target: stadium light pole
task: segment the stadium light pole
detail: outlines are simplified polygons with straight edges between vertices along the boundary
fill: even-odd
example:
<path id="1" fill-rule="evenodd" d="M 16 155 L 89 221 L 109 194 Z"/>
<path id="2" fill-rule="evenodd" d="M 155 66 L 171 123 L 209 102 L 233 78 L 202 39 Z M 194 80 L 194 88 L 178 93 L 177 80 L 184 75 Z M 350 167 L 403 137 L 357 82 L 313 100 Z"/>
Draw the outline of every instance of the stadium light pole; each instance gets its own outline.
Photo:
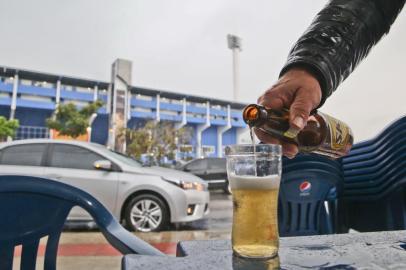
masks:
<path id="1" fill-rule="evenodd" d="M 229 34 L 227 36 L 228 48 L 232 50 L 233 56 L 233 68 L 232 66 L 233 72 L 233 99 L 234 101 L 238 101 L 239 95 L 239 52 L 242 51 L 241 42 L 241 38 L 235 35 Z"/>

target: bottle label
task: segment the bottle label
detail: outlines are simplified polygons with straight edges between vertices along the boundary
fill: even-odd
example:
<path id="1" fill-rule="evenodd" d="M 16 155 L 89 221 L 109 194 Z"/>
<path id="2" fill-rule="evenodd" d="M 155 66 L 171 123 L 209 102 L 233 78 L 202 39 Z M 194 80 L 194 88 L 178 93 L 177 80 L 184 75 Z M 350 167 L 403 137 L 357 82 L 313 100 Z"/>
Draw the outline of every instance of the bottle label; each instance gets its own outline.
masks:
<path id="1" fill-rule="evenodd" d="M 296 138 L 298 134 L 300 131 L 300 129 L 295 129 L 297 128 L 290 127 L 287 131 L 283 133 L 283 136 L 288 137 L 286 138 L 292 139 Z"/>
<path id="2" fill-rule="evenodd" d="M 328 115 L 324 114 L 323 115 L 327 120 L 331 130 L 331 148 L 334 150 L 339 150 L 344 149 L 348 142 L 350 135 L 349 137 L 350 132 L 349 127 L 343 122 Z"/>

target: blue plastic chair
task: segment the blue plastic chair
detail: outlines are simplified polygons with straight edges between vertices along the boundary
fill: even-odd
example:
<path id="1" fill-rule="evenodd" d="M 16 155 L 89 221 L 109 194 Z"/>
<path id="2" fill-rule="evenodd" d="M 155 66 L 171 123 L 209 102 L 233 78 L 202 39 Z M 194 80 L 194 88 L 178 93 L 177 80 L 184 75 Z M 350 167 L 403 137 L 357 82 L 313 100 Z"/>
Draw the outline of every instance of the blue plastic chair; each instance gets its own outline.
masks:
<path id="1" fill-rule="evenodd" d="M 358 194 L 351 197 L 347 196 L 341 200 L 338 211 L 341 213 L 345 226 L 349 228 L 352 228 L 360 232 L 384 231 L 397 230 L 406 230 L 406 216 L 405 191 L 404 187 L 405 183 L 402 184 L 396 184 L 396 187 L 386 194 L 386 196 Z"/>
<path id="2" fill-rule="evenodd" d="M 287 166 L 295 164 L 298 164 L 302 162 L 319 162 L 324 164 L 328 164 L 334 167 L 340 168 L 341 166 L 340 162 L 338 160 L 330 159 L 326 157 L 316 154 L 299 154 L 293 159 L 289 159 L 285 157 L 283 159 L 283 166 Z"/>
<path id="3" fill-rule="evenodd" d="M 405 131 L 402 138 L 395 138 L 389 139 L 384 143 L 380 147 L 383 151 L 367 152 L 362 155 L 358 155 L 356 159 L 352 159 L 353 155 L 350 151 L 349 156 L 343 159 L 343 168 L 347 174 L 351 174 L 353 171 L 357 172 L 357 170 L 367 168 L 383 167 L 382 162 L 386 159 L 395 156 L 395 157 L 405 152 L 406 134 L 406 126 Z"/>
<path id="4" fill-rule="evenodd" d="M 344 186 L 344 193 L 346 198 L 355 197 L 360 200 L 368 200 L 379 199 L 388 196 L 389 193 L 405 185 L 406 183 L 406 164 L 402 164 L 397 167 L 391 167 L 387 173 L 377 180 L 371 178 L 370 182 L 349 184 L 345 183 Z"/>
<path id="5" fill-rule="evenodd" d="M 308 161 L 302 161 L 304 162 L 299 162 L 294 164 L 284 165 L 283 168 L 283 173 L 287 173 L 291 171 L 296 171 L 312 169 L 316 169 L 325 171 L 342 176 L 343 174 L 342 170 L 338 167 L 332 166 L 328 164 L 320 162 Z"/>
<path id="6" fill-rule="evenodd" d="M 401 143 L 405 141 L 406 133 L 406 124 L 403 131 L 399 131 L 399 133 L 395 134 L 391 137 L 390 137 L 383 141 L 380 141 L 375 144 L 373 149 L 369 150 L 364 148 L 362 153 L 356 154 L 351 150 L 348 156 L 343 158 L 343 165 L 347 168 L 356 167 L 357 163 L 362 162 L 368 161 L 377 157 L 383 155 L 390 153 L 395 148 L 402 144 Z"/>
<path id="7" fill-rule="evenodd" d="M 44 270 L 54 270 L 56 266 L 57 251 L 60 235 L 67 217 L 72 207 L 79 206 L 86 210 L 92 217 L 105 237 L 111 245 L 123 254 L 165 255 L 159 251 L 123 228 L 100 202 L 86 192 L 71 186 L 58 182 L 41 178 L 27 176 L 1 175 L 0 180 L 0 270 L 8 270 L 12 269 L 15 246 L 22 245 L 21 264 L 21 270 L 28 270 L 35 269 L 36 258 L 40 239 L 47 236 L 48 238 L 45 251 Z"/>
<path id="8" fill-rule="evenodd" d="M 293 159 L 283 158 L 282 175 L 285 175 L 291 172 L 304 172 L 303 176 L 305 177 L 307 171 L 311 171 L 313 170 L 320 171 L 337 176 L 340 180 L 335 183 L 335 188 L 337 192 L 341 192 L 343 183 L 342 179 L 343 177 L 342 165 L 340 160 L 333 160 L 326 157 L 315 154 L 299 154 Z"/>
<path id="9" fill-rule="evenodd" d="M 352 156 L 356 156 L 357 155 L 362 154 L 365 152 L 373 151 L 376 147 L 376 145 L 380 144 L 380 141 L 385 141 L 388 137 L 393 136 L 400 131 L 405 129 L 406 121 L 406 116 L 404 116 L 400 118 L 391 123 L 386 127 L 383 129 L 384 130 L 372 139 L 368 140 L 355 144 L 352 148 L 351 153 L 352 151 Z"/>
<path id="10" fill-rule="evenodd" d="M 342 189 L 342 178 L 341 165 L 339 161 L 333 160 L 317 155 L 299 155 L 295 158 L 291 160 L 284 158 L 283 163 L 282 177 L 279 200 L 279 231 L 281 236 L 297 236 L 310 235 L 329 234 L 337 232 L 337 217 L 336 206 L 337 198 Z M 300 185 L 306 181 L 311 184 L 310 190 L 304 192 L 300 190 Z"/>
<path id="11" fill-rule="evenodd" d="M 373 139 L 356 144 L 347 156 L 342 159 L 344 180 L 342 201 L 340 211 L 345 214 L 348 226 L 362 232 L 388 230 L 397 230 L 406 229 L 406 205 L 405 201 L 406 189 L 406 115 L 392 123 Z"/>
<path id="12" fill-rule="evenodd" d="M 362 199 L 370 199 L 371 195 L 377 198 L 385 196 L 400 185 L 405 183 L 406 179 L 406 126 L 403 126 L 403 131 L 397 130 L 397 136 L 389 137 L 384 141 L 378 141 L 383 145 L 377 146 L 383 151 L 371 153 L 366 152 L 362 155 L 357 155 L 355 160 L 351 151 L 343 160 L 344 186 L 344 194 L 346 197 L 351 196 L 358 196 L 362 195 Z M 403 136 L 398 137 L 399 133 Z"/>
<path id="13" fill-rule="evenodd" d="M 338 196 L 336 187 L 338 182 L 341 181 L 341 177 L 321 170 L 308 170 L 306 171 L 299 171 L 287 173 L 283 177 L 282 184 L 280 190 L 279 215 L 279 230 L 281 236 L 296 236 L 309 235 L 330 234 L 335 233 L 335 207 L 331 207 Z M 311 182 L 311 189 L 308 193 L 300 192 L 300 186 L 304 181 Z"/>
<path id="14" fill-rule="evenodd" d="M 365 182 L 368 182 L 370 186 L 374 186 L 377 183 L 382 182 L 386 182 L 385 178 L 387 178 L 390 173 L 393 169 L 401 169 L 405 167 L 406 159 L 406 147 L 404 147 L 402 151 L 395 151 L 390 155 L 382 156 L 380 161 L 378 160 L 380 164 L 376 166 L 372 166 L 368 167 L 353 169 L 343 169 L 346 182 L 350 185 L 356 186 Z"/>

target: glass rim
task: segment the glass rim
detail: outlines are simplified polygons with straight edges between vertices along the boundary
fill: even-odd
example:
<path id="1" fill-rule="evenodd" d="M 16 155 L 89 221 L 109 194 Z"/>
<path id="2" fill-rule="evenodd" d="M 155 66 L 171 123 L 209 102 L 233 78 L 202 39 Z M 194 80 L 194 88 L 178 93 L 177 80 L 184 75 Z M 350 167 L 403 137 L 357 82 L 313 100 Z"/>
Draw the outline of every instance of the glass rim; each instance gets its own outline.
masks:
<path id="1" fill-rule="evenodd" d="M 225 147 L 225 154 L 226 156 L 247 155 L 247 156 L 256 154 L 257 155 L 263 155 L 265 154 L 269 156 L 281 156 L 282 154 L 282 146 L 278 144 L 254 144 L 256 145 L 250 144 L 235 144 L 233 145 L 229 145 Z M 254 146 L 255 148 L 255 153 L 254 150 Z"/>

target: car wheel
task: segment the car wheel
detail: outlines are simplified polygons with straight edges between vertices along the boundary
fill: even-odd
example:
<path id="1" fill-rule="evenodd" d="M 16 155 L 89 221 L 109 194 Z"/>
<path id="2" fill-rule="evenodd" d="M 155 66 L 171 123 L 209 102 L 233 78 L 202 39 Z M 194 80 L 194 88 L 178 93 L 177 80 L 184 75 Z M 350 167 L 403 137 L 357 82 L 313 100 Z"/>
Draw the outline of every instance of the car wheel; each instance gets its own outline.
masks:
<path id="1" fill-rule="evenodd" d="M 169 221 L 169 212 L 164 202 L 160 198 L 155 195 L 149 194 L 145 194 L 141 195 L 138 195 L 131 199 L 131 200 L 127 205 L 125 211 L 125 222 L 128 228 L 128 229 L 142 232 L 146 232 L 159 231 L 163 229 L 168 225 Z"/>

